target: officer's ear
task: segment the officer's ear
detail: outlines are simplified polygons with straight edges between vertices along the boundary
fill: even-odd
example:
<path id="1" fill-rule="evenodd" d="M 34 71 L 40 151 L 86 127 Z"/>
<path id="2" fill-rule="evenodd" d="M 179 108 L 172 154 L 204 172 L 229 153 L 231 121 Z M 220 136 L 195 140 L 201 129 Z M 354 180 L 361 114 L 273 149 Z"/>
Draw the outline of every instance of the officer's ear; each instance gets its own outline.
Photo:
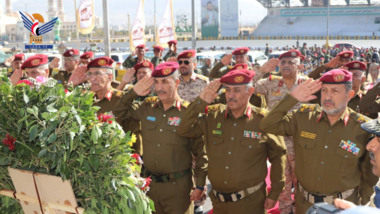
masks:
<path id="1" fill-rule="evenodd" d="M 348 93 L 348 97 L 350 101 L 354 96 L 355 94 L 354 90 L 350 90 Z"/>
<path id="2" fill-rule="evenodd" d="M 254 91 L 254 87 L 249 87 L 248 91 L 250 96 L 252 95 Z"/>
<path id="3" fill-rule="evenodd" d="M 176 85 L 176 87 L 179 85 L 180 81 L 180 79 L 176 79 L 175 81 Z"/>
<path id="4" fill-rule="evenodd" d="M 366 78 L 363 74 L 361 81 L 361 85 L 362 83 L 363 85 L 366 80 Z"/>

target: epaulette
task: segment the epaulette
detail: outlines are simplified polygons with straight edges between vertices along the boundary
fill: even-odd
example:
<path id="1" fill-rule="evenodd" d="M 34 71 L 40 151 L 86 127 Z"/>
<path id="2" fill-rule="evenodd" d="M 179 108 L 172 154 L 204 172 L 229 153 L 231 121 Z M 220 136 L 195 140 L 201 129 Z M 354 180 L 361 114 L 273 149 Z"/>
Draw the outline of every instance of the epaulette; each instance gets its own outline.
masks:
<path id="1" fill-rule="evenodd" d="M 229 70 L 233 68 L 235 66 L 227 66 L 228 71 Z"/>
<path id="2" fill-rule="evenodd" d="M 186 108 L 190 105 L 190 102 L 186 101 L 187 100 L 183 100 L 180 102 L 182 103 L 180 104 Z"/>
<path id="3" fill-rule="evenodd" d="M 123 91 L 115 90 L 114 92 L 115 96 L 121 97 L 122 95 L 123 97 L 124 92 Z"/>
<path id="4" fill-rule="evenodd" d="M 197 74 L 197 77 L 202 80 L 207 81 L 209 80 L 208 77 L 205 76 L 200 74 Z"/>
<path id="5" fill-rule="evenodd" d="M 207 114 L 213 112 L 219 111 L 220 109 L 220 104 L 216 104 L 214 105 L 210 105 L 206 106 L 205 113 Z"/>
<path id="6" fill-rule="evenodd" d="M 317 106 L 317 104 L 301 104 L 299 108 L 297 109 L 301 112 L 310 112 L 316 110 Z"/>
<path id="7" fill-rule="evenodd" d="M 269 113 L 269 110 L 265 109 L 266 108 L 261 108 L 253 106 L 252 109 L 255 113 L 264 117 Z"/>
<path id="8" fill-rule="evenodd" d="M 281 80 L 282 77 L 280 76 L 273 75 L 271 74 L 268 79 L 270 80 L 268 81 L 277 80 Z"/>
<path id="9" fill-rule="evenodd" d="M 354 120 L 360 123 L 364 123 L 369 121 L 371 119 L 359 113 L 353 112 L 355 113 L 352 113 L 350 114 L 354 116 Z"/>
<path id="10" fill-rule="evenodd" d="M 133 85 L 131 85 L 127 87 L 126 91 L 129 91 L 133 89 Z"/>
<path id="11" fill-rule="evenodd" d="M 154 104 L 158 101 L 158 97 L 156 96 L 151 96 L 153 97 L 148 97 L 144 100 L 146 103 L 150 103 Z"/>

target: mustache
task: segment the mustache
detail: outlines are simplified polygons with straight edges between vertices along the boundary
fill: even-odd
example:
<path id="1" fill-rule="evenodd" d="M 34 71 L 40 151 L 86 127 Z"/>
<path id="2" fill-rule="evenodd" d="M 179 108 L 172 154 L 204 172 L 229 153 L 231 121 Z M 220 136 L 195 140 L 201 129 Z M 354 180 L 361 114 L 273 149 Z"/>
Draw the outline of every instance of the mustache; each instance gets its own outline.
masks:
<path id="1" fill-rule="evenodd" d="M 331 100 L 324 100 L 323 103 L 324 104 L 330 103 L 331 104 L 335 105 L 335 103 Z"/>
<path id="2" fill-rule="evenodd" d="M 230 98 L 226 101 L 229 102 L 236 102 L 238 101 L 234 98 Z"/>
<path id="3" fill-rule="evenodd" d="M 166 94 L 166 91 L 158 90 L 160 91 L 156 91 L 157 94 Z"/>
<path id="4" fill-rule="evenodd" d="M 369 152 L 369 156 L 371 160 L 375 160 L 375 156 L 373 152 Z"/>

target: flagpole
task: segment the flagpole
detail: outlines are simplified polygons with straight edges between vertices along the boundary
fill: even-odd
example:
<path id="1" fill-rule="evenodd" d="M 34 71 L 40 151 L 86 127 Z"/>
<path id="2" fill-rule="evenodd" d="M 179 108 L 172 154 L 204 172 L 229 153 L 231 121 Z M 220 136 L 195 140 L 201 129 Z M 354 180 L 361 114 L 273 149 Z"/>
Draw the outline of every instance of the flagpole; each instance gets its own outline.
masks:
<path id="1" fill-rule="evenodd" d="M 195 17 L 195 0 L 192 0 L 192 49 L 194 49 L 195 51 L 196 45 L 196 32 Z"/>
<path id="2" fill-rule="evenodd" d="M 104 41 L 104 48 L 105 56 L 110 57 L 110 35 L 108 21 L 108 2 L 107 0 L 103 0 L 103 20 L 104 30 L 103 32 L 105 40 Z"/>
<path id="3" fill-rule="evenodd" d="M 78 26 L 79 28 L 78 23 L 78 15 L 77 6 L 77 2 L 78 1 L 74 0 L 75 12 L 76 16 L 77 30 L 76 28 L 77 40 L 77 48 L 79 51 L 79 33 Z"/>
<path id="4" fill-rule="evenodd" d="M 154 39 L 153 37 L 154 41 L 154 45 L 157 45 L 157 35 L 156 20 L 156 0 L 154 0 Z"/>

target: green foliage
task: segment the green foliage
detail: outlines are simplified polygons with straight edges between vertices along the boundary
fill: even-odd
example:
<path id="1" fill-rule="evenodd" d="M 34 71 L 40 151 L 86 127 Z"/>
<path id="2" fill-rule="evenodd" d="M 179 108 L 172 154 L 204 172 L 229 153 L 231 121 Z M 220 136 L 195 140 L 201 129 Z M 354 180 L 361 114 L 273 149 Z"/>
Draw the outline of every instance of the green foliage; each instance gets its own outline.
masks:
<path id="1" fill-rule="evenodd" d="M 14 189 L 7 170 L 7 166 L 60 176 L 65 180 L 71 180 L 74 192 L 81 206 L 89 213 L 151 213 L 152 203 L 140 188 L 144 181 L 139 175 L 141 168 L 135 163 L 135 159 L 131 157 L 131 147 L 133 139 L 129 133 L 125 134 L 120 126 L 112 118 L 112 122 L 100 122 L 96 116 L 98 108 L 93 106 L 93 94 L 85 91 L 79 87 L 66 94 L 63 87 L 54 80 L 50 80 L 43 85 L 37 85 L 33 87 L 23 84 L 12 86 L 7 77 L 0 74 L 0 139 L 4 139 L 7 133 L 17 139 L 15 143 L 15 150 L 11 151 L 7 146 L 1 143 L 0 148 L 0 189 Z M 0 210 L 4 213 L 21 213 L 21 207 L 16 200 L 0 196 Z"/>

